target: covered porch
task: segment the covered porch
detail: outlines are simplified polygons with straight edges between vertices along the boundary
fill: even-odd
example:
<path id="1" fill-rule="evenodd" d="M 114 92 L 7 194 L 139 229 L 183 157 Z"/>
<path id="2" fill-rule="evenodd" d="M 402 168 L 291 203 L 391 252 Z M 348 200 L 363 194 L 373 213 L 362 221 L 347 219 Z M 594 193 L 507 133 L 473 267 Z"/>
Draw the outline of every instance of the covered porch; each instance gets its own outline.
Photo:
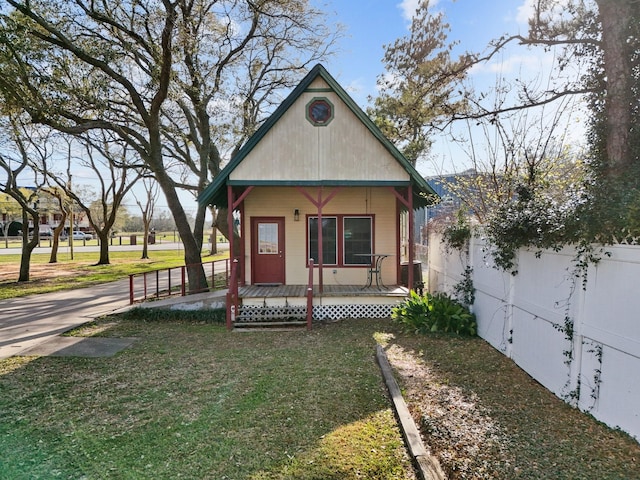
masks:
<path id="1" fill-rule="evenodd" d="M 391 314 L 392 309 L 409 294 L 408 288 L 401 286 L 364 287 L 360 285 L 325 285 L 321 292 L 319 285 L 313 285 L 313 295 L 308 295 L 309 289 L 308 285 L 275 285 L 271 286 L 255 285 L 246 285 L 238 288 L 238 302 L 233 324 L 233 329 L 272 326 L 305 326 L 309 320 L 318 321 L 329 321 L 339 318 L 388 318 Z M 309 316 L 309 303 L 311 303 L 311 315 Z"/>

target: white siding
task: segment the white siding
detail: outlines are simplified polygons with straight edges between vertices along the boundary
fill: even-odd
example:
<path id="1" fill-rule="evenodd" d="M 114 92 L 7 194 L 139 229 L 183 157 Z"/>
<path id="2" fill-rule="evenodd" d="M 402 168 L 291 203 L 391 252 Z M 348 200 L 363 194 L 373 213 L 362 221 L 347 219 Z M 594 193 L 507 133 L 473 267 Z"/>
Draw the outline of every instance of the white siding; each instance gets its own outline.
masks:
<path id="1" fill-rule="evenodd" d="M 230 176 L 230 180 L 283 181 L 313 181 L 317 180 L 370 181 L 408 181 L 409 175 L 398 162 L 340 99 L 334 92 L 306 91 L 297 100 L 233 171 Z M 305 117 L 306 106 L 314 97 L 326 97 L 334 106 L 334 119 L 326 126 L 314 126 Z M 324 88 L 329 87 L 319 77 L 310 88 Z"/>

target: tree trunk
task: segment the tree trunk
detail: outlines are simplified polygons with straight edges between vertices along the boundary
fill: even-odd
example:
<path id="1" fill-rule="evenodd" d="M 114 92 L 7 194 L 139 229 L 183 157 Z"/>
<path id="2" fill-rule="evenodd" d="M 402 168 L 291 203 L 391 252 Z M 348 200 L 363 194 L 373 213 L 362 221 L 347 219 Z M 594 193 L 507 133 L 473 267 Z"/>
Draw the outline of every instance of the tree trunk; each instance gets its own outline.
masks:
<path id="1" fill-rule="evenodd" d="M 59 246 L 60 236 L 64 230 L 65 225 L 67 217 L 66 212 L 63 208 L 61 218 L 58 226 L 54 229 L 53 234 L 53 240 L 52 249 L 50 255 L 49 263 L 57 263 L 57 255 Z"/>
<path id="2" fill-rule="evenodd" d="M 143 215 L 143 225 L 144 223 L 143 230 L 144 230 L 143 237 L 143 247 L 142 252 L 141 259 L 149 259 L 148 250 L 149 239 L 150 225 L 150 220 L 147 215 Z"/>
<path id="3" fill-rule="evenodd" d="M 632 121 L 631 112 L 632 96 L 632 76 L 631 57 L 627 41 L 630 34 L 629 25 L 630 20 L 634 18 L 631 0 L 596 0 L 599 10 L 599 16 L 602 28 L 602 44 L 604 59 L 604 67 L 607 85 L 606 98 L 606 144 L 608 168 L 610 174 L 616 177 L 622 175 L 631 162 L 631 156 L 629 146 L 629 138 Z"/>
<path id="4" fill-rule="evenodd" d="M 33 251 L 38 244 L 39 237 L 38 218 L 37 214 L 34 217 L 34 225 L 33 236 L 31 240 L 29 240 L 28 224 L 29 224 L 28 216 L 26 210 L 23 210 L 22 221 L 22 249 L 18 282 L 27 282 L 30 278 L 30 267 L 31 255 Z"/>
<path id="5" fill-rule="evenodd" d="M 157 181 L 164 193 L 166 198 L 168 208 L 172 212 L 176 227 L 183 243 L 185 256 L 185 264 L 187 267 L 188 283 L 189 292 L 193 293 L 202 291 L 206 291 L 208 287 L 206 277 L 202 266 L 201 251 L 201 243 L 197 242 L 189 224 L 188 219 L 181 204 L 174 185 L 171 179 L 163 169 L 155 172 Z"/>
<path id="6" fill-rule="evenodd" d="M 211 231 L 210 253 L 210 255 L 215 255 L 218 253 L 217 244 L 217 229 L 215 225 L 215 220 L 214 222 Z"/>
<path id="7" fill-rule="evenodd" d="M 193 230 L 193 234 L 196 240 L 199 245 L 199 250 L 202 250 L 204 235 L 204 224 L 206 211 L 207 207 L 199 204 L 196 212 L 194 229 Z"/>
<path id="8" fill-rule="evenodd" d="M 106 229 L 100 230 L 96 230 L 96 235 L 98 236 L 100 245 L 100 256 L 97 265 L 106 265 L 110 264 L 109 251 L 109 233 L 108 235 L 109 230 L 105 228 Z"/>
<path id="9" fill-rule="evenodd" d="M 227 215 L 228 209 L 224 208 L 220 208 L 217 215 L 215 224 L 216 224 L 217 229 L 226 237 L 230 244 L 233 240 L 233 251 L 238 255 L 240 251 L 240 236 L 236 228 L 234 228 L 234 237 L 232 240 L 228 238 L 228 220 Z"/>

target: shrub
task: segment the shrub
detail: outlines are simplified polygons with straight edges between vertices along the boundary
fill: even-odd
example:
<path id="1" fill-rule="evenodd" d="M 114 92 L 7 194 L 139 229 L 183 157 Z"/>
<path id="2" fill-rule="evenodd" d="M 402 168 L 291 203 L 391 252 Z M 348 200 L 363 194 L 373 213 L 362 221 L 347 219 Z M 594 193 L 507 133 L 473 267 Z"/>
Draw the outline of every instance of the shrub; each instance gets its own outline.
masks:
<path id="1" fill-rule="evenodd" d="M 444 293 L 428 294 L 421 296 L 411 290 L 410 297 L 392 310 L 392 320 L 399 324 L 407 331 L 414 333 L 423 333 L 437 332 L 454 333 L 460 335 L 476 336 L 477 328 L 475 316 L 470 310 Z"/>
<path id="2" fill-rule="evenodd" d="M 447 248 L 454 249 L 461 251 L 468 248 L 468 243 L 472 235 L 472 230 L 468 219 L 468 215 L 463 208 L 456 213 L 456 222 L 447 226 L 443 233 L 443 240 Z"/>

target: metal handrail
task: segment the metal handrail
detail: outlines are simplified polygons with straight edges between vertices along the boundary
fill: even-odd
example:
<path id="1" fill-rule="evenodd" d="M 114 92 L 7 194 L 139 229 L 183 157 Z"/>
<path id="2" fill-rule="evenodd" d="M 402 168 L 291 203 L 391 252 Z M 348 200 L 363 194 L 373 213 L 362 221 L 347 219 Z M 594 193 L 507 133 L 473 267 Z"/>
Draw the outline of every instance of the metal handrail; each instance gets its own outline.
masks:
<path id="1" fill-rule="evenodd" d="M 132 274 L 129 275 L 129 303 L 131 304 L 152 299 L 157 299 L 176 295 L 185 296 L 189 294 L 200 293 L 221 288 L 227 288 L 229 285 L 229 259 L 223 259 L 191 265 L 152 270 L 147 272 Z M 187 286 L 187 277 L 186 273 L 187 267 L 201 265 L 205 272 L 206 277 L 209 265 L 211 269 L 210 280 L 210 286 L 194 291 L 188 291 Z M 137 279 L 142 278 L 142 295 L 136 295 Z M 223 282 L 216 283 L 216 270 L 218 275 L 224 273 Z M 173 272 L 179 272 L 179 279 L 176 279 L 176 273 Z M 220 266 L 224 263 L 224 267 Z"/>

